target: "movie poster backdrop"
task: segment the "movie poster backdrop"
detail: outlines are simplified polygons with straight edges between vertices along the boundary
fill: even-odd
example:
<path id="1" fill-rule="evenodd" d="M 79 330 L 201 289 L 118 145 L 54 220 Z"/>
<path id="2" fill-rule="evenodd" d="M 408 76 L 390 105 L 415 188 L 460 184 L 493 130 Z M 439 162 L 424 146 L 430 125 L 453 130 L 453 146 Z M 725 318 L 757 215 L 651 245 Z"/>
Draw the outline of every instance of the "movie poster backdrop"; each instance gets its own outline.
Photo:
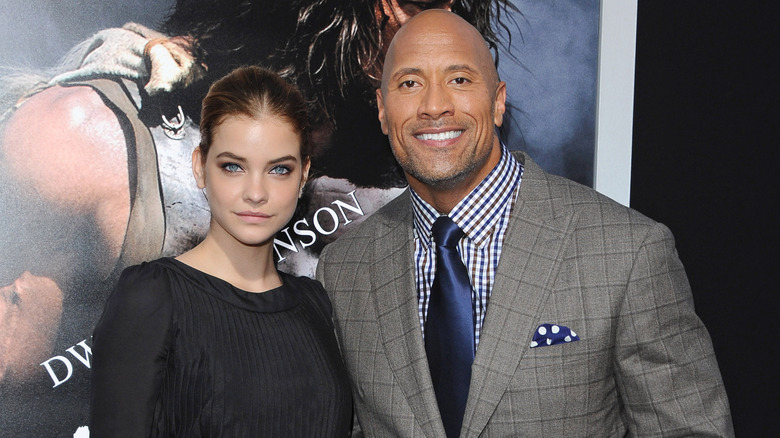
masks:
<path id="1" fill-rule="evenodd" d="M 214 76 L 242 64 L 257 63 L 289 73 L 291 68 L 279 51 L 292 36 L 305 2 L 200 2 L 224 8 L 180 11 L 174 27 L 167 17 L 177 8 L 173 1 L 69 0 L 11 0 L 0 17 L 0 300 L 0 436 L 87 436 L 91 334 L 119 272 L 126 266 L 162 256 L 174 256 L 195 245 L 204 236 L 209 218 L 207 206 L 191 175 L 190 155 L 198 140 L 199 103 Z M 508 149 L 526 151 L 545 169 L 588 185 L 593 184 L 600 2 L 595 0 L 546 2 L 514 0 L 519 12 L 507 11 L 493 28 L 500 35 L 499 74 L 507 84 L 509 109 L 501 135 Z M 371 81 L 357 80 L 344 83 L 324 81 L 320 88 L 305 89 L 307 95 L 329 102 L 318 106 L 315 169 L 295 218 L 276 238 L 275 249 L 279 269 L 300 275 L 312 275 L 321 248 L 402 192 L 406 186 L 377 123 Z M 166 79 L 150 65 L 147 42 L 172 36 L 166 29 L 198 29 L 206 15 L 220 14 L 225 45 L 247 40 L 242 49 L 219 53 L 212 47 L 212 65 L 194 65 L 207 72 L 190 74 L 188 85 L 165 89 Z M 155 62 L 165 66 L 165 56 Z"/>

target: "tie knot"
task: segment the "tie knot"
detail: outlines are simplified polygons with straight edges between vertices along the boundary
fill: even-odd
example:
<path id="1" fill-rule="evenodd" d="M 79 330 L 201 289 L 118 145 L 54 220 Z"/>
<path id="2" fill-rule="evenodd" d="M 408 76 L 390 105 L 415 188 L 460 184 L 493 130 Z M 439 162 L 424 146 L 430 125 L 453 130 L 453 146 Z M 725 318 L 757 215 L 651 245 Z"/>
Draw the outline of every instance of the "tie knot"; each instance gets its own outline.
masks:
<path id="1" fill-rule="evenodd" d="M 438 246 L 453 248 L 455 248 L 459 240 L 465 233 L 447 216 L 439 216 L 432 226 L 432 232 L 434 240 Z"/>

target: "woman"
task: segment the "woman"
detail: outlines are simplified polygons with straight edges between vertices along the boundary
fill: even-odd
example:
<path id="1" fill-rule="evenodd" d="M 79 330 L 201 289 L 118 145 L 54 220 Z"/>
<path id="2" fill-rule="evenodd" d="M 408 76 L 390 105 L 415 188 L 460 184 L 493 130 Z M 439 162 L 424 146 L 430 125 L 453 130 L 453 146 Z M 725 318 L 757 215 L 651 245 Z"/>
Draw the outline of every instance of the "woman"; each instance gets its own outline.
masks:
<path id="1" fill-rule="evenodd" d="M 273 259 L 273 237 L 292 217 L 309 171 L 306 105 L 301 93 L 272 72 L 254 66 L 238 69 L 213 84 L 204 100 L 201 121 L 201 144 L 192 154 L 193 174 L 207 199 L 211 213 L 210 228 L 203 242 L 177 258 L 164 258 L 125 269 L 94 332 L 90 425 L 93 437 L 110 436 L 342 436 L 348 433 L 351 417 L 351 401 L 347 378 L 334 336 L 330 304 L 320 284 L 308 278 L 294 277 L 277 271 Z"/>

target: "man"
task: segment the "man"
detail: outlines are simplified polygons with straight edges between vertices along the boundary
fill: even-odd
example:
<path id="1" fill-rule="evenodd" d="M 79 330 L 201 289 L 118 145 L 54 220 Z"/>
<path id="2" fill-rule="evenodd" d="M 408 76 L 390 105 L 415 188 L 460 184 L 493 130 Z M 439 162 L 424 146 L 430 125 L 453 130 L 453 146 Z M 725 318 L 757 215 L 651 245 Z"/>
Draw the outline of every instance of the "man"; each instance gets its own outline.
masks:
<path id="1" fill-rule="evenodd" d="M 499 141 L 494 128 L 501 125 L 507 90 L 499 79 L 484 41 L 476 30 L 452 13 L 428 10 L 414 17 L 397 33 L 388 50 L 377 96 L 379 121 L 408 180 L 410 189 L 323 250 L 317 273 L 332 298 L 337 332 L 353 385 L 356 415 L 367 436 L 540 436 L 571 437 L 635 436 L 733 436 L 728 403 L 708 333 L 694 311 L 691 293 L 668 229 L 576 183 L 546 173 L 523 154 L 513 157 Z M 454 296 L 464 269 L 471 306 L 465 330 L 446 324 L 456 318 L 447 312 L 463 303 Z M 458 268 L 451 258 L 452 249 L 438 230 L 450 219 L 456 226 Z M 464 340 L 459 347 L 448 346 L 452 340 Z"/>

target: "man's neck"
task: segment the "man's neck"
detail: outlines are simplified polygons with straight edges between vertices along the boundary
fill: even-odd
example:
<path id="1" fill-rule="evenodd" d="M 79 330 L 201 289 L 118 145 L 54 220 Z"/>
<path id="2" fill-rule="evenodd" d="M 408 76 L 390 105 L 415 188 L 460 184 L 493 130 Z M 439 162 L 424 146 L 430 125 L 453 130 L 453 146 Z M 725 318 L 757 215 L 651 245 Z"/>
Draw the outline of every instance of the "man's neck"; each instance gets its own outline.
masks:
<path id="1" fill-rule="evenodd" d="M 488 158 L 489 165 L 484 167 L 482 171 L 466 175 L 461 179 L 441 182 L 434 185 L 425 183 L 419 180 L 407 173 L 406 178 L 411 188 L 426 202 L 433 207 L 441 214 L 449 214 L 455 206 L 470 194 L 490 173 L 500 161 L 502 152 L 502 148 L 496 139 L 495 149 Z"/>

